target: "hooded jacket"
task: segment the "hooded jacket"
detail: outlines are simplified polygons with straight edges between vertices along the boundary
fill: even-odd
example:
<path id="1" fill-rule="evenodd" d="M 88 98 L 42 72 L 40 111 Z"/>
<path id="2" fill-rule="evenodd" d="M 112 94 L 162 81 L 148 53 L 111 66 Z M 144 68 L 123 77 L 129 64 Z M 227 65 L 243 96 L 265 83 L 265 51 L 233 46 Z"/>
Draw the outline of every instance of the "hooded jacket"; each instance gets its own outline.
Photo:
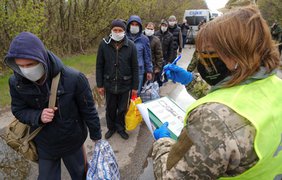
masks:
<path id="1" fill-rule="evenodd" d="M 149 39 L 142 33 L 142 23 L 140 17 L 136 15 L 132 15 L 129 19 L 127 23 L 127 27 L 126 32 L 129 39 L 133 41 L 136 47 L 137 51 L 137 55 L 139 70 L 139 74 L 142 74 L 150 72 L 151 73 L 153 72 L 153 68 L 151 56 L 151 51 Z M 139 33 L 138 33 L 135 35 L 133 35 L 130 31 L 130 25 L 133 21 L 137 22 L 139 25 Z"/>
<path id="2" fill-rule="evenodd" d="M 61 76 L 57 91 L 56 107 L 58 108 L 52 122 L 46 124 L 34 140 L 37 146 L 39 158 L 48 159 L 56 158 L 70 154 L 82 146 L 87 136 L 87 126 L 90 131 L 90 138 L 93 140 L 101 139 L 101 134 L 99 118 L 95 106 L 91 90 L 88 82 L 85 76 L 81 73 L 64 65 L 58 57 L 51 52 L 46 50 L 40 39 L 33 34 L 28 32 L 22 32 L 12 42 L 4 61 L 14 71 L 14 75 L 10 77 L 9 81 L 11 98 L 12 98 L 11 107 L 13 115 L 23 123 L 30 125 L 33 130 L 44 123 L 41 122 L 41 114 L 44 108 L 48 108 L 48 104 L 52 79 L 61 71 Z M 15 62 L 15 58 L 28 59 L 35 60 L 43 64 L 45 71 L 45 79 L 39 84 L 26 79 Z"/>

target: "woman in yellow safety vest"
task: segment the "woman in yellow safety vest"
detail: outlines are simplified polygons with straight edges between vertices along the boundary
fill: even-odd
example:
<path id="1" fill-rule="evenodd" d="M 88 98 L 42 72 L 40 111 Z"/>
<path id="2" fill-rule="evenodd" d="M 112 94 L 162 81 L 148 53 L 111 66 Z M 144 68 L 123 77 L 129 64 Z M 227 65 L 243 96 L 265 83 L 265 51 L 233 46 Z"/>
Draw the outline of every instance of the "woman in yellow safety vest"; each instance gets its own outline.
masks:
<path id="1" fill-rule="evenodd" d="M 187 111 L 184 128 L 177 141 L 170 138 L 169 128 L 171 124 L 165 123 L 153 133 L 157 141 L 153 144 L 153 166 L 156 179 L 260 179 L 264 180 L 273 179 L 277 180 L 282 178 L 282 80 L 276 75 L 279 64 L 279 57 L 277 48 L 272 40 L 270 31 L 266 22 L 262 17 L 257 7 L 250 6 L 231 11 L 209 22 L 199 31 L 196 41 L 196 49 L 200 60 L 197 66 L 198 71 L 206 82 L 212 86 L 211 92 L 191 105 Z M 164 70 L 168 78 L 181 83 L 187 71 L 173 64 L 165 66 Z"/>

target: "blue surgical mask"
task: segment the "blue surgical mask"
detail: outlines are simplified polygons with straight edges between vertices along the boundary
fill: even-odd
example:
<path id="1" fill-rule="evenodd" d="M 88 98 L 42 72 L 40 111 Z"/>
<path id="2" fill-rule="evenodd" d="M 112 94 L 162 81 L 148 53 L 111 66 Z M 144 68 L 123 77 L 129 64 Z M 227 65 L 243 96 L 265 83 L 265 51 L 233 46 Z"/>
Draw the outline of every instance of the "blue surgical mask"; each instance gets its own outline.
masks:
<path id="1" fill-rule="evenodd" d="M 130 31 L 132 34 L 136 34 L 139 33 L 140 29 L 139 30 L 139 26 L 135 26 L 131 25 L 130 27 Z"/>

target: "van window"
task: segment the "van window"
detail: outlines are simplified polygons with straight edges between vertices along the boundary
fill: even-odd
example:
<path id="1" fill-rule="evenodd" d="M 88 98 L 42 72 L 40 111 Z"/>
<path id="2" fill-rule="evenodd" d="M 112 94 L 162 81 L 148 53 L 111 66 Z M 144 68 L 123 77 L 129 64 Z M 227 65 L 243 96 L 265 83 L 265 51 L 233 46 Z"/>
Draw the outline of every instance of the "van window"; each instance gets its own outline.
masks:
<path id="1" fill-rule="evenodd" d="M 198 26 L 201 21 L 207 18 L 204 16 L 186 16 L 186 20 L 189 25 L 192 26 Z"/>

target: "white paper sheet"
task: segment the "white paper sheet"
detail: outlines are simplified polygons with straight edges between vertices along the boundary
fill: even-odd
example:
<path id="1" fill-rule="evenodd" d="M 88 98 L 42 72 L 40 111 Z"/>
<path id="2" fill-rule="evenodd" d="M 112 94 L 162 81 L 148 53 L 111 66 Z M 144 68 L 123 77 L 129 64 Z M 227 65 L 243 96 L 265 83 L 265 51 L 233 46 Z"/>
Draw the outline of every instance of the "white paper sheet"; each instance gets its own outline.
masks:
<path id="1" fill-rule="evenodd" d="M 149 115 L 147 107 L 142 103 L 143 104 L 138 104 L 137 107 L 142 116 L 143 119 L 147 126 L 149 130 L 152 134 L 153 136 L 153 133 L 154 129 L 149 117 Z"/>
<path id="2" fill-rule="evenodd" d="M 183 127 L 184 127 L 184 120 L 186 113 L 187 108 L 192 104 L 195 100 L 191 95 L 186 92 L 185 86 L 179 84 L 170 92 L 168 96 L 162 97 L 161 98 L 137 105 L 137 107 L 141 114 L 148 128 L 152 134 L 155 128 L 150 119 L 148 109 L 159 119 L 162 123 L 169 122 L 169 124 L 168 128 L 177 136 L 179 136 Z"/>

